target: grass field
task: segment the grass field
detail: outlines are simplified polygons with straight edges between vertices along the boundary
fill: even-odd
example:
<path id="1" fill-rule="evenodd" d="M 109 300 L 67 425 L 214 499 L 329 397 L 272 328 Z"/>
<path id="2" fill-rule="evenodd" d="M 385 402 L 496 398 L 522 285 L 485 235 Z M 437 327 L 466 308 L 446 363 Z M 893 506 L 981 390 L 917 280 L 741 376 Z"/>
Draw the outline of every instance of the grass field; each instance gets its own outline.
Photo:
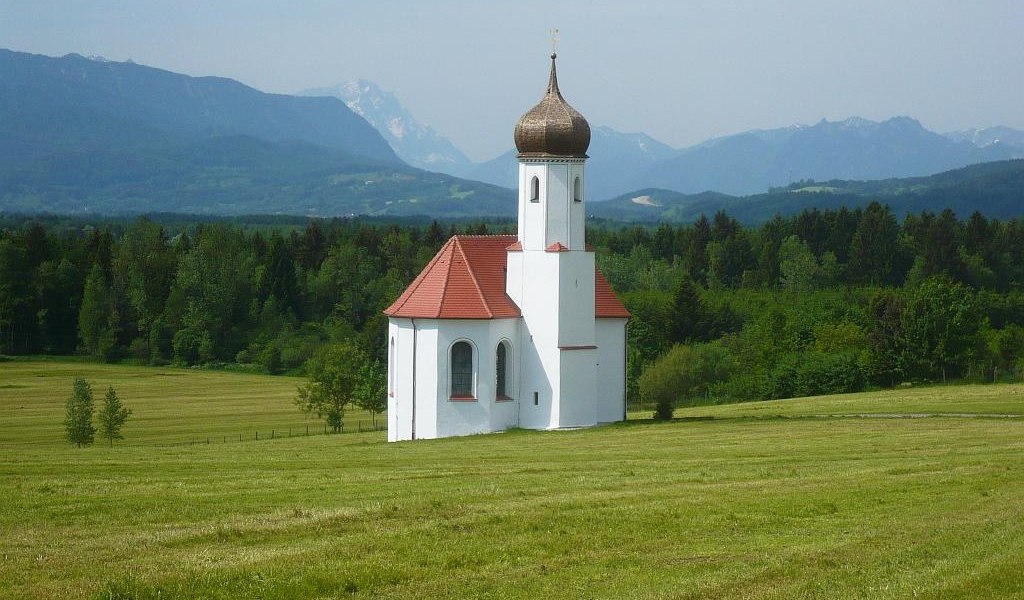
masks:
<path id="1" fill-rule="evenodd" d="M 73 378 L 83 376 L 92 385 L 95 404 L 98 408 L 109 385 L 113 385 L 122 401 L 134 411 L 123 432 L 126 439 L 117 444 L 140 445 L 219 442 L 255 439 L 257 431 L 263 437 L 305 434 L 308 425 L 310 433 L 323 433 L 323 421 L 306 417 L 293 403 L 297 388 L 305 379 L 188 369 L 139 367 L 60 361 L 19 361 L 0 362 L 0 449 L 9 446 L 52 445 L 62 440 L 64 403 L 71 393 Z M 371 415 L 361 411 L 348 411 L 349 427 L 372 429 Z M 378 425 L 386 423 L 378 417 Z"/>
<path id="2" fill-rule="evenodd" d="M 1024 598 L 1024 419 L 994 416 L 1024 413 L 1024 386 L 948 387 L 681 410 L 673 423 L 638 422 L 567 432 L 515 432 L 455 439 L 386 444 L 382 432 L 169 447 L 157 445 L 199 426 L 214 432 L 250 418 L 267 424 L 290 414 L 295 380 L 198 371 L 160 378 L 158 369 L 12 362 L 0 366 L 0 598 L 583 598 Z M 97 390 L 112 382 L 139 417 L 127 426 L 125 445 L 77 449 L 59 440 L 62 405 L 75 369 L 91 370 Z M 816 415 L 879 414 L 989 414 L 989 417 L 879 418 Z"/>

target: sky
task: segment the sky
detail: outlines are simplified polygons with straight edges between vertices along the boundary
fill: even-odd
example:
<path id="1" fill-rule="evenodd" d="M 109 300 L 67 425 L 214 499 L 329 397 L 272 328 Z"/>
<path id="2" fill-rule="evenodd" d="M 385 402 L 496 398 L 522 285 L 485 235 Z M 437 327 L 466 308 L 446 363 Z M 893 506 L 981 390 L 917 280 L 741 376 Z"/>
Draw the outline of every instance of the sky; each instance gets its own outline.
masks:
<path id="1" fill-rule="evenodd" d="M 999 124 L 1024 129 L 1024 5 L 1021 0 L 761 0 L 592 1 L 330 0 L 0 0 L 0 48 L 57 56 L 73 52 L 135 62 L 196 76 L 213 75 L 232 78 L 267 92 L 290 93 L 358 78 L 372 80 L 391 93 L 418 119 L 448 137 L 472 159 L 482 162 L 511 148 L 515 120 L 541 98 L 547 82 L 551 28 L 559 28 L 559 84 L 565 98 L 595 126 L 605 125 L 624 132 L 642 132 L 677 148 L 720 135 L 858 116 L 874 120 L 904 115 L 919 119 L 926 128 L 942 132 Z"/>

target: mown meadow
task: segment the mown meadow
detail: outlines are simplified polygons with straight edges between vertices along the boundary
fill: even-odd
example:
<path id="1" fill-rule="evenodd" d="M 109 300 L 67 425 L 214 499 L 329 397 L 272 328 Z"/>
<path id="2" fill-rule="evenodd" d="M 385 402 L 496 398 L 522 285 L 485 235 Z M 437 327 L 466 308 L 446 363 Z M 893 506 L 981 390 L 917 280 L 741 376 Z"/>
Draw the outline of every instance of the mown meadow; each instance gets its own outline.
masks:
<path id="1" fill-rule="evenodd" d="M 1024 386 L 1011 384 L 922 388 L 677 410 L 672 423 L 638 420 L 583 431 L 519 432 L 387 445 L 384 432 L 223 440 L 244 425 L 295 428 L 306 421 L 291 403 L 298 379 L 206 371 L 30 361 L 0 362 L 0 596 L 7 598 L 630 598 L 1021 598 L 1024 587 Z M 78 449 L 61 440 L 62 409 L 74 375 L 84 375 L 98 391 L 111 384 L 134 413 L 118 443 Z M 194 431 L 221 438 L 220 443 L 182 444 Z"/>

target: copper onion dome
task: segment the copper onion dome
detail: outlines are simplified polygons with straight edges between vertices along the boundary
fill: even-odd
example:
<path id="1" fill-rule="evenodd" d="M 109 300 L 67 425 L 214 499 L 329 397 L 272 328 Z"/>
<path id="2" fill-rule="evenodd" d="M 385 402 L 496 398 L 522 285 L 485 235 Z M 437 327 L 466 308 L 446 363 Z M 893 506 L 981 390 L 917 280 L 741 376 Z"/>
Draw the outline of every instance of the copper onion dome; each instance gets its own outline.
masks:
<path id="1" fill-rule="evenodd" d="M 519 156 L 548 156 L 585 157 L 591 138 L 590 126 L 583 116 L 565 101 L 558 88 L 555 61 L 557 55 L 552 52 L 550 77 L 546 93 L 541 101 L 521 117 L 515 128 L 514 137 Z"/>

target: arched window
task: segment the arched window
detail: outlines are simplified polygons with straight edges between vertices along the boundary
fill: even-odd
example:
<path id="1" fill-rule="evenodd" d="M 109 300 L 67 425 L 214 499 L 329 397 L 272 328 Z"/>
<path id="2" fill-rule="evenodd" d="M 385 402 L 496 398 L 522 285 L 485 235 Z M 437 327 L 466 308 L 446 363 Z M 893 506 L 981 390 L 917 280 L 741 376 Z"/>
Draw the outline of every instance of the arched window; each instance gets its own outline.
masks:
<path id="1" fill-rule="evenodd" d="M 539 179 L 536 175 L 531 179 L 530 190 L 530 202 L 539 202 L 540 198 L 540 184 Z"/>
<path id="2" fill-rule="evenodd" d="M 508 384 L 508 376 L 510 361 L 510 350 L 507 342 L 503 341 L 498 344 L 496 351 L 496 384 L 495 391 L 496 399 L 501 400 L 511 399 L 510 388 Z"/>
<path id="3" fill-rule="evenodd" d="M 450 353 L 451 391 L 450 396 L 454 398 L 471 398 L 475 397 L 473 390 L 474 371 L 473 364 L 473 348 L 467 341 L 458 341 L 452 347 Z"/>
<path id="4" fill-rule="evenodd" d="M 582 185 L 581 178 L 577 176 L 574 180 L 573 189 L 573 198 L 574 202 L 582 202 Z"/>

